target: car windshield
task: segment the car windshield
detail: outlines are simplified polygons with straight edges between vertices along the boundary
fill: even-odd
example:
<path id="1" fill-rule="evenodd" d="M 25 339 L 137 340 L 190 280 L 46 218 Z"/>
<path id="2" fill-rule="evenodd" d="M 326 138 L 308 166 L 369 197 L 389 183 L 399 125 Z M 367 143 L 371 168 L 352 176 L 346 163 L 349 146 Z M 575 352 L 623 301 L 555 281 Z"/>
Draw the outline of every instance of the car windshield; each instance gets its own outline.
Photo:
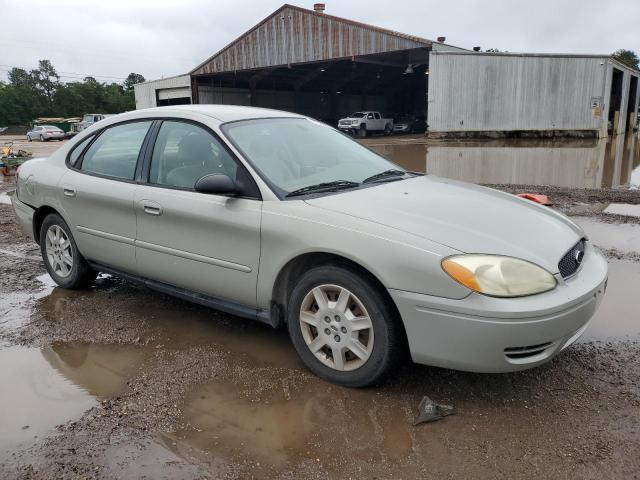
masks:
<path id="1" fill-rule="evenodd" d="M 292 192 L 309 187 L 331 184 L 335 188 L 357 188 L 366 179 L 386 171 L 405 172 L 402 168 L 361 145 L 352 139 L 330 127 L 315 121 L 299 118 L 279 118 L 238 121 L 223 125 L 222 130 L 235 146 L 240 149 L 265 180 L 281 198 Z"/>
<path id="2" fill-rule="evenodd" d="M 351 118 L 362 118 L 367 114 L 364 112 L 355 112 L 348 116 Z"/>

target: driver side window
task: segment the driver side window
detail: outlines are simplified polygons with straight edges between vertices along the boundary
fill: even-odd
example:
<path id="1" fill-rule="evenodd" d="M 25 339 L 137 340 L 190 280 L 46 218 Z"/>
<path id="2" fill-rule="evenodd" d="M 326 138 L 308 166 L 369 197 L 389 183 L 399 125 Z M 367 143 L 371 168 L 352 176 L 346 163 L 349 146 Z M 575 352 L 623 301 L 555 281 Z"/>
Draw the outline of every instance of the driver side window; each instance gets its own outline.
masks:
<path id="1" fill-rule="evenodd" d="M 189 189 L 193 189 L 198 179 L 205 175 L 215 173 L 221 173 L 229 176 L 232 180 L 236 179 L 237 164 L 227 151 L 211 133 L 196 125 L 189 123 L 173 121 L 164 121 L 157 136 L 152 156 L 149 179 L 149 183 L 161 185 Z"/>

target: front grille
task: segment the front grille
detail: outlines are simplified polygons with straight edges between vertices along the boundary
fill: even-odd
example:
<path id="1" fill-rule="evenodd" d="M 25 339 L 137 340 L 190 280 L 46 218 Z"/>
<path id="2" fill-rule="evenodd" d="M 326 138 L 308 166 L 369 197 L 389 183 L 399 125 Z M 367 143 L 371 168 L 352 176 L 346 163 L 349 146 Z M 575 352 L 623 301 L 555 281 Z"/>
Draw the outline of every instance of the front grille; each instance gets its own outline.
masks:
<path id="1" fill-rule="evenodd" d="M 583 238 L 567 252 L 560 260 L 558 264 L 559 271 L 562 277 L 565 278 L 574 274 L 579 268 L 583 260 L 585 249 L 585 241 Z"/>
<path id="2" fill-rule="evenodd" d="M 504 349 L 505 356 L 511 359 L 523 359 L 535 356 L 539 354 L 544 352 L 548 347 L 552 345 L 552 342 L 548 342 L 536 345 L 519 347 L 509 347 Z"/>
<path id="3" fill-rule="evenodd" d="M 350 121 L 340 121 L 339 124 L 345 126 L 351 125 L 352 122 Z"/>

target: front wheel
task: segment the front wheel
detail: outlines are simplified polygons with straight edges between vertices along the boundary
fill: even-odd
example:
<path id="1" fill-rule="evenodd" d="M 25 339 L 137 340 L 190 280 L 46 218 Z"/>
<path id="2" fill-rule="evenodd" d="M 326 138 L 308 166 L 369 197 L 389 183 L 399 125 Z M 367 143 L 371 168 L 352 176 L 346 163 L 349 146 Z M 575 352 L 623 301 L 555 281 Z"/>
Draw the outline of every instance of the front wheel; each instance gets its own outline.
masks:
<path id="1" fill-rule="evenodd" d="M 308 368 L 318 376 L 333 383 L 349 387 L 362 387 L 379 382 L 390 372 L 402 349 L 401 328 L 395 311 L 379 290 L 378 286 L 359 274 L 347 268 L 338 266 L 324 266 L 312 269 L 301 277 L 291 295 L 288 307 L 288 330 L 296 350 Z"/>
<path id="2" fill-rule="evenodd" d="M 40 135 L 39 138 L 41 142 L 44 142 L 45 141 L 43 135 Z"/>
<path id="3" fill-rule="evenodd" d="M 32 142 L 32 139 L 30 135 L 27 135 L 27 138 L 28 142 Z"/>
<path id="4" fill-rule="evenodd" d="M 357 132 L 359 138 L 365 138 L 367 135 L 367 129 L 365 124 L 361 125 Z"/>
<path id="5" fill-rule="evenodd" d="M 59 286 L 69 289 L 79 289 L 89 286 L 95 280 L 97 273 L 88 264 L 78 249 L 69 227 L 59 214 L 50 214 L 44 220 L 40 229 L 40 244 L 42 256 L 48 273 Z"/>

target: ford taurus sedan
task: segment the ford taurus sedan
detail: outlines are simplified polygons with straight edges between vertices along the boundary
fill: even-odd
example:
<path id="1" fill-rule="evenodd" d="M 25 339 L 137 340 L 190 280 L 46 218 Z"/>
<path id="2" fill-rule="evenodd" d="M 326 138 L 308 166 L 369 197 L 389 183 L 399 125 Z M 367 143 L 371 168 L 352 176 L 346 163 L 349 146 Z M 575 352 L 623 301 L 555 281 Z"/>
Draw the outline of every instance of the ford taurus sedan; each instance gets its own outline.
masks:
<path id="1" fill-rule="evenodd" d="M 89 286 L 99 272 L 111 273 L 160 291 L 273 326 L 286 325 L 296 350 L 309 369 L 324 379 L 354 388 L 382 380 L 406 350 L 417 363 L 478 372 L 507 372 L 541 365 L 581 336 L 605 292 L 608 265 L 576 224 L 553 210 L 493 189 L 406 171 L 330 127 L 300 115 L 256 108 L 213 105 L 165 107 L 132 112 L 108 118 L 85 130 L 49 158 L 28 161 L 19 169 L 14 208 L 21 227 L 39 244 L 48 273 L 61 287 L 73 289 Z"/>

